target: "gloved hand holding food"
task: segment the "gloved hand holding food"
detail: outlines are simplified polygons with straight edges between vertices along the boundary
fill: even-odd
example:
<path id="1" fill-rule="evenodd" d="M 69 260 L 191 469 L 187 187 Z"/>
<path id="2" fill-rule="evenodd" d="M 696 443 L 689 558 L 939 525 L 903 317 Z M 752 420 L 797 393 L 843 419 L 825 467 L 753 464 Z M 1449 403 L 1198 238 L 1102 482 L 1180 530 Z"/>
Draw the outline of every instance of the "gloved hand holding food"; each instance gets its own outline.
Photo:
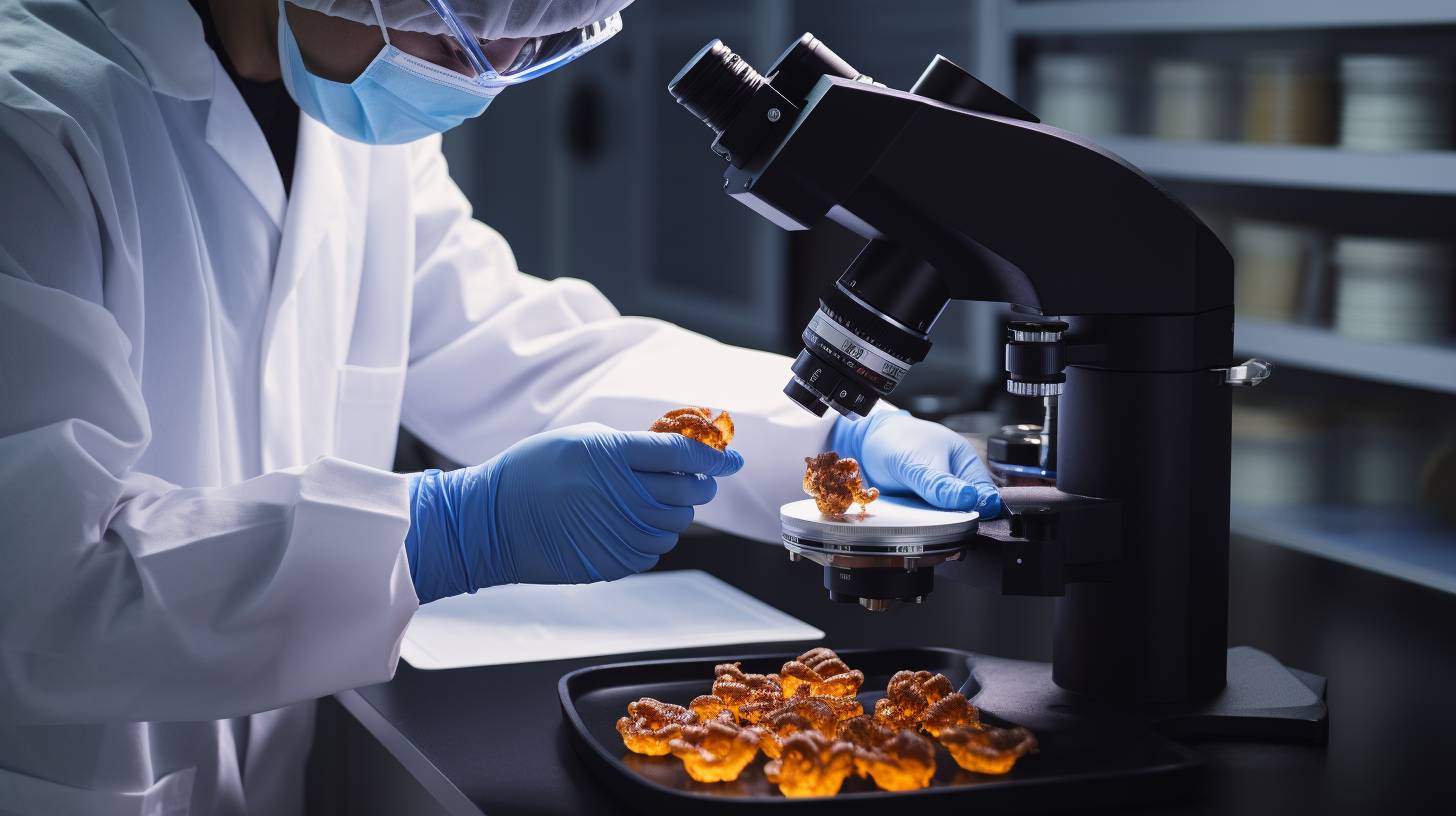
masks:
<path id="1" fill-rule="evenodd" d="M 411 575 L 421 603 L 490 586 L 514 583 L 581 583 L 615 579 L 651 568 L 693 521 L 693 507 L 710 501 L 717 491 L 714 477 L 731 475 L 741 468 L 744 460 L 735 450 L 719 450 L 677 433 L 623 432 L 590 422 L 546 432 L 522 440 L 482 465 L 446 472 L 431 470 L 411 477 L 411 525 L 406 544 Z"/>
<path id="2" fill-rule="evenodd" d="M 856 422 L 840 417 L 831 430 L 829 447 L 842 457 L 857 459 L 867 481 L 887 494 L 916 495 L 937 508 L 950 510 L 976 510 L 986 518 L 998 516 L 1002 509 L 1001 499 L 987 470 L 968 442 L 958 434 L 939 424 L 914 418 L 905 411 L 880 411 Z"/>

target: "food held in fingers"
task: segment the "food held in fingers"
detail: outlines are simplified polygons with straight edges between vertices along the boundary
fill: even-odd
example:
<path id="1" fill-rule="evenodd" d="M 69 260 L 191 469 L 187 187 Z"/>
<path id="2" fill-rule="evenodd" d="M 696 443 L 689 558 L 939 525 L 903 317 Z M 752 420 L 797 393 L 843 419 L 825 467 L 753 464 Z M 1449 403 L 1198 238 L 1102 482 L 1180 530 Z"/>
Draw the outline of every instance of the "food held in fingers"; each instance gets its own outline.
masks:
<path id="1" fill-rule="evenodd" d="M 784 696 L 793 696 L 798 688 L 806 684 L 812 694 L 839 697 L 853 697 L 865 680 L 862 671 L 851 669 L 834 651 L 820 646 L 805 653 L 794 660 L 784 664 L 779 673 Z"/>
<path id="2" fill-rule="evenodd" d="M 1006 729 L 990 727 L 954 726 L 940 730 L 937 739 L 949 752 L 959 766 L 968 771 L 985 774 L 1003 774 L 1009 772 L 1019 758 L 1035 750 L 1038 742 L 1029 730 L 1019 727 Z"/>
<path id="3" fill-rule="evenodd" d="M 646 755 L 659 756 L 669 753 L 669 742 L 680 734 L 683 727 L 698 723 L 698 716 L 684 707 L 649 698 L 644 698 L 628 704 L 628 715 L 617 720 L 616 727 L 626 747 L 632 752 Z"/>
<path id="4" fill-rule="evenodd" d="M 783 742 L 780 755 L 765 766 L 765 774 L 770 782 L 777 785 L 783 795 L 789 797 L 832 796 L 838 792 L 843 782 L 854 770 L 854 747 L 849 743 L 832 739 L 816 731 L 803 731 L 787 737 Z"/>
<path id="5" fill-rule="evenodd" d="M 650 430 L 656 432 L 677 433 L 699 441 L 721 451 L 726 449 L 734 435 L 734 425 L 730 415 L 724 410 L 713 418 L 710 409 L 702 407 L 688 407 L 669 410 L 652 424 Z"/>
<path id="6" fill-rule="evenodd" d="M 695 781 L 708 783 L 733 781 L 753 759 L 759 748 L 759 736 L 754 730 L 719 718 L 705 723 L 682 727 L 680 735 L 669 742 L 670 752 L 682 761 L 685 771 Z"/>
<path id="7" fill-rule="evenodd" d="M 887 687 L 886 697 L 876 702 L 874 715 L 893 727 L 915 729 L 919 727 L 927 715 L 932 704 L 951 694 L 954 689 L 946 676 L 925 671 L 901 671 L 893 675 Z"/>
<path id="8" fill-rule="evenodd" d="M 847 512 L 852 504 L 859 503 L 863 512 L 879 495 L 878 489 L 865 485 L 862 479 L 859 464 L 854 458 L 840 458 L 836 452 L 828 451 L 813 457 L 806 457 L 806 471 L 803 478 L 803 490 L 814 499 L 817 507 L 822 514 L 830 516 L 839 516 Z"/>

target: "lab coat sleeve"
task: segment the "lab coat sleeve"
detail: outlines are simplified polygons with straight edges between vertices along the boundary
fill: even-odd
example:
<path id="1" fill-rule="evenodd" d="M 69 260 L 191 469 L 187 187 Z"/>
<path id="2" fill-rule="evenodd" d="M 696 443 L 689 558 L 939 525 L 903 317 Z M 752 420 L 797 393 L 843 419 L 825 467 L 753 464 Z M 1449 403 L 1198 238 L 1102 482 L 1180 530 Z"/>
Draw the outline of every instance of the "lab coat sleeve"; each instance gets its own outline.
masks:
<path id="1" fill-rule="evenodd" d="M 258 712 L 390 677 L 403 628 L 417 606 L 401 550 L 408 523 L 405 479 L 331 458 L 228 486 L 183 488 L 134 468 L 153 436 L 129 337 L 107 303 L 122 297 L 110 273 L 114 265 L 143 261 L 127 255 L 126 226 L 106 219 L 65 139 L 0 105 L 0 173 L 7 191 L 0 199 L 0 720 L 22 723 L 206 720 Z"/>
<path id="2" fill-rule="evenodd" d="M 450 178 L 436 139 L 416 145 L 417 271 L 408 376 L 402 417 L 406 427 L 445 455 L 469 465 L 485 460 L 526 435 L 589 420 L 629 430 L 646 429 L 666 408 L 697 405 L 730 410 L 738 430 L 732 445 L 744 455 L 746 466 L 737 475 L 719 480 L 717 498 L 697 512 L 698 520 L 715 527 L 763 541 L 778 541 L 778 507 L 802 497 L 803 457 L 823 451 L 832 419 L 812 416 L 782 395 L 791 361 L 783 356 L 726 345 L 662 321 L 621 315 L 593 285 L 576 279 L 542 280 L 520 272 L 503 237 L 471 217 L 469 204 Z"/>

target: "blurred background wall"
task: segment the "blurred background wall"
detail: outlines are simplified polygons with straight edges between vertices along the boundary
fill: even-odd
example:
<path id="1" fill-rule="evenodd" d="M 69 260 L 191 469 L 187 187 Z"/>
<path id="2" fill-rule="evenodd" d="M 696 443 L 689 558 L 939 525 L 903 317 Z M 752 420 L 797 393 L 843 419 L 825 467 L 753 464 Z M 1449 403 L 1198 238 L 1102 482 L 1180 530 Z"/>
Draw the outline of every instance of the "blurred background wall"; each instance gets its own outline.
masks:
<path id="1" fill-rule="evenodd" d="M 1266 387 L 1235 395 L 1234 528 L 1242 536 L 1326 555 L 1456 593 L 1456 345 L 1456 248 L 1456 3 L 1449 0 L 1041 0 L 750 0 L 735 3 L 641 0 L 626 12 L 624 34 L 580 63 L 501 96 L 484 117 L 451 133 L 445 142 L 454 175 L 483 218 L 510 239 L 522 268 L 541 277 L 574 276 L 596 283 L 624 312 L 662 317 L 728 341 L 790 354 L 820 288 L 841 271 L 861 242 L 833 225 L 788 235 L 723 195 L 710 133 L 669 98 L 664 85 L 697 49 L 716 36 L 763 70 L 798 33 L 810 30 L 862 71 L 893 87 L 909 87 L 934 53 L 947 55 L 1057 126 L 1084 133 L 1138 165 L 1185 200 L 1224 238 L 1238 264 L 1236 350 L 1273 360 L 1280 368 Z M 999 379 L 1001 308 L 957 303 L 936 327 L 931 357 L 912 374 L 897 402 L 970 431 L 1040 417 L 1040 408 L 1004 396 Z"/>

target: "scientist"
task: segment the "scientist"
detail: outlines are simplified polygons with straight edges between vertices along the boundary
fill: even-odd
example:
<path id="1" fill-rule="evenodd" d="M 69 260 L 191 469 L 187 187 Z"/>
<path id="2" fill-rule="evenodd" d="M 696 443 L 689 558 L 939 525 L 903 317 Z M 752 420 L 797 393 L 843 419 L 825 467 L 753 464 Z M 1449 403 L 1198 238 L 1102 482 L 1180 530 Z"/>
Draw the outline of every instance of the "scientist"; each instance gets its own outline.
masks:
<path id="1" fill-rule="evenodd" d="M 437 134 L 483 112 L 497 93 L 580 57 L 621 29 L 617 0 L 0 0 L 0 749 L 0 812 L 8 814 L 296 814 L 316 697 L 391 677 L 403 629 L 420 602 L 499 584 L 605 581 L 650 568 L 694 518 L 753 538 L 774 539 L 777 506 L 795 497 L 803 457 L 829 447 L 861 459 L 871 482 L 948 507 L 999 511 L 999 499 L 969 447 L 946 429 L 888 410 L 858 423 L 814 418 L 781 396 L 785 358 L 723 345 L 660 321 L 621 317 L 594 287 L 577 280 L 544 281 L 519 272 L 503 238 L 477 221 L 447 171 Z M 641 429 L 668 406 L 727 407 L 738 421 L 737 454 Z M 403 476 L 389 472 L 399 424 L 470 469 Z"/>

